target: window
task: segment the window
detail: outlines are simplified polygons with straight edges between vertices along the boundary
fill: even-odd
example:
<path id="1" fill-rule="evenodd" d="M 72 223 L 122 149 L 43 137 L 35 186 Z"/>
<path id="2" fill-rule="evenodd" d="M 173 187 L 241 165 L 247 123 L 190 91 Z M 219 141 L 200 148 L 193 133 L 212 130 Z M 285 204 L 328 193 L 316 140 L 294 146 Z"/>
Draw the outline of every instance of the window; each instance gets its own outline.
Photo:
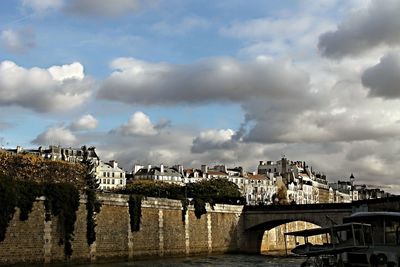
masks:
<path id="1" fill-rule="evenodd" d="M 113 185 L 115 183 L 115 179 L 111 179 Z"/>
<path id="2" fill-rule="evenodd" d="M 121 178 L 120 182 L 121 186 L 123 184 L 123 180 Z"/>
<path id="3" fill-rule="evenodd" d="M 103 177 L 106 177 L 106 172 L 103 172 Z"/>
<path id="4" fill-rule="evenodd" d="M 110 179 L 107 179 L 107 184 L 110 184 Z"/>
<path id="5" fill-rule="evenodd" d="M 123 176 L 122 172 L 121 174 L 120 172 L 120 178 L 124 177 Z"/>
<path id="6" fill-rule="evenodd" d="M 112 177 L 114 177 L 115 173 L 114 175 L 114 171 L 112 174 Z"/>

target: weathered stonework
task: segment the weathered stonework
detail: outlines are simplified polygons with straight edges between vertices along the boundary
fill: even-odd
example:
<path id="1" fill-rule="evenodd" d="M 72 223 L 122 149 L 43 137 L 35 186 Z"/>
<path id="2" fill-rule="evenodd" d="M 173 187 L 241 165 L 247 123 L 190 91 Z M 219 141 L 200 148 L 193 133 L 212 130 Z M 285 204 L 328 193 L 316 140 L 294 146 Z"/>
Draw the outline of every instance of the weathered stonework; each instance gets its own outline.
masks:
<path id="1" fill-rule="evenodd" d="M 30 213 L 27 221 L 19 221 L 19 215 L 20 213 L 18 209 L 15 213 L 13 218 L 10 222 L 6 233 L 6 237 L 4 241 L 0 242 L 0 264 L 11 264 L 19 262 L 32 263 L 38 262 L 39 263 L 44 262 L 45 248 L 44 249 L 45 241 L 45 225 L 44 221 L 45 217 L 44 207 L 42 202 L 36 202 L 33 206 L 32 212 Z"/>
<path id="2" fill-rule="evenodd" d="M 236 229 L 243 206 L 215 205 L 214 209 L 207 205 L 207 213 L 199 219 L 195 218 L 193 206 L 189 206 L 182 222 L 182 202 L 175 200 L 148 198 L 143 200 L 140 230 L 136 232 L 131 232 L 128 205 L 128 196 L 112 194 L 103 194 L 98 197 L 102 203 L 101 212 L 96 215 L 96 242 L 89 246 L 86 237 L 86 215 L 85 198 L 81 198 L 81 204 L 77 212 L 74 236 L 72 243 L 73 253 L 69 260 L 64 257 L 64 246 L 60 243 L 61 233 L 58 218 L 53 216 L 50 221 L 45 222 L 44 198 L 38 199 L 35 203 L 27 221 L 19 222 L 19 211 L 16 212 L 7 229 L 5 241 L 0 242 L 0 265 L 38 263 L 75 262 L 94 262 L 116 260 L 132 260 L 147 257 L 179 256 L 234 251 L 238 243 Z"/>

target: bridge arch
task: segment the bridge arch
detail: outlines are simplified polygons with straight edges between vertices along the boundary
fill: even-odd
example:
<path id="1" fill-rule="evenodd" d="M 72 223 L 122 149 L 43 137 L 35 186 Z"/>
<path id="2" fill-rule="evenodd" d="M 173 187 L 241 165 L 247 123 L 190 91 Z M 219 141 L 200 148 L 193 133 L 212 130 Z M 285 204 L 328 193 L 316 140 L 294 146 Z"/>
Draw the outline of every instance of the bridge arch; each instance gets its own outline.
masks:
<path id="1" fill-rule="evenodd" d="M 260 253 L 263 236 L 265 231 L 286 223 L 296 221 L 304 221 L 323 227 L 329 226 L 333 223 L 342 223 L 343 218 L 350 215 L 352 212 L 351 206 L 345 205 L 339 205 L 322 204 L 318 205 L 273 206 L 255 207 L 249 207 L 245 208 L 243 220 L 243 229 L 240 241 L 240 250 L 246 253 Z"/>
<path id="2" fill-rule="evenodd" d="M 302 244 L 306 241 L 302 238 L 297 238 L 297 239 L 292 236 L 285 237 L 284 233 L 309 229 L 322 227 L 314 223 L 301 220 L 303 221 L 289 221 L 267 230 L 263 234 L 263 235 L 260 247 L 260 253 L 265 255 L 272 254 L 284 254 L 286 249 L 291 250 L 297 245 L 295 243 Z M 326 236 L 315 236 L 309 238 L 308 242 L 315 244 L 322 244 L 327 242 Z"/>
<path id="3" fill-rule="evenodd" d="M 265 222 L 257 225 L 245 230 L 243 234 L 243 238 L 245 241 L 245 248 L 244 252 L 249 253 L 253 253 L 260 254 L 265 233 L 277 227 L 293 222 L 301 222 L 310 223 L 319 227 L 324 226 L 323 223 L 321 226 L 321 221 L 317 220 L 313 220 L 313 218 L 307 218 L 301 217 L 303 218 L 297 218 L 274 220 Z"/>

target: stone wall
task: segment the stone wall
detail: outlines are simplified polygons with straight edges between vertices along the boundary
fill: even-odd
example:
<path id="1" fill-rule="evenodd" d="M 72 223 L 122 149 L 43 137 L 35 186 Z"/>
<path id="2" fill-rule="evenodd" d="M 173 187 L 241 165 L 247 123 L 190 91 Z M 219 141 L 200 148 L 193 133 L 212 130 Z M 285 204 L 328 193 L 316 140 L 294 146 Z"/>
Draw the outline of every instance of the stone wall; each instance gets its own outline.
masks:
<path id="1" fill-rule="evenodd" d="M 99 196 L 103 204 L 100 212 L 96 217 L 97 228 L 96 226 L 97 241 L 89 247 L 86 240 L 86 215 L 85 200 L 81 198 L 81 204 L 77 213 L 73 244 L 73 253 L 70 259 L 65 259 L 63 245 L 58 243 L 61 235 L 57 217 L 53 217 L 51 221 L 46 222 L 43 199 L 37 199 L 28 220 L 23 222 L 19 221 L 19 211 L 16 212 L 7 229 L 5 241 L 0 242 L 0 265 L 23 263 L 49 263 L 70 261 L 77 262 L 95 262 L 115 260 L 129 260 L 148 257 L 180 256 L 210 253 L 232 252 L 238 250 L 237 229 L 243 206 L 216 205 L 213 209 L 207 205 L 207 213 L 198 220 L 194 214 L 193 206 L 189 206 L 187 214 L 182 222 L 182 206 L 181 201 L 149 198 L 142 201 L 142 213 L 140 230 L 136 232 L 130 232 L 130 218 L 128 209 L 127 196 L 112 194 L 104 194 Z"/>

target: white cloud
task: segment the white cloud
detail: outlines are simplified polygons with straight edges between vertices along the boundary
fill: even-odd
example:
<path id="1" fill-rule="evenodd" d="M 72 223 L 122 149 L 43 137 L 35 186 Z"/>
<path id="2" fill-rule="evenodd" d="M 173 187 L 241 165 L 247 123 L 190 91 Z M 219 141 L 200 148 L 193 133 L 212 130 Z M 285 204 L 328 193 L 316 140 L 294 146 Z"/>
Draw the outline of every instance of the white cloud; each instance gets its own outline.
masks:
<path id="1" fill-rule="evenodd" d="M 232 140 L 235 133 L 232 129 L 210 130 L 201 132 L 198 137 L 193 140 L 193 144 L 191 150 L 194 153 L 202 153 L 210 150 L 219 149 L 229 149 L 237 145 Z"/>
<path id="2" fill-rule="evenodd" d="M 37 136 L 34 140 L 30 141 L 34 144 L 41 145 L 52 145 L 57 144 L 55 145 L 70 146 L 76 145 L 79 143 L 77 137 L 68 129 L 62 126 L 54 126 L 56 127 L 51 127 Z"/>
<path id="3" fill-rule="evenodd" d="M 243 38 L 249 40 L 273 40 L 285 36 L 286 39 L 288 39 L 306 32 L 312 27 L 314 22 L 313 18 L 308 16 L 304 16 L 304 17 L 272 19 L 267 17 L 237 22 L 232 23 L 229 27 L 224 28 L 220 29 L 222 34 L 230 37 L 239 38 Z"/>
<path id="4" fill-rule="evenodd" d="M 127 123 L 112 131 L 129 136 L 129 135 L 140 136 L 152 136 L 157 134 L 158 133 L 156 129 L 154 124 L 153 124 L 148 116 L 142 112 L 138 111 L 137 111 L 130 117 Z"/>
<path id="5" fill-rule="evenodd" d="M 261 57 L 254 61 L 240 61 L 224 58 L 210 59 L 187 65 L 175 65 L 163 63 L 151 63 L 122 57 L 111 64 L 117 70 L 105 80 L 100 89 L 98 97 L 133 104 L 168 105 L 180 104 L 231 103 L 240 104 L 245 114 L 244 129 L 240 136 L 244 142 L 256 142 L 264 144 L 278 143 L 349 142 L 365 140 L 386 140 L 397 136 L 400 131 L 397 115 L 397 103 L 385 103 L 378 99 L 369 99 L 367 91 L 360 85 L 360 76 L 362 69 L 358 65 L 358 70 L 341 62 L 334 65 L 325 60 L 312 68 L 311 83 L 308 75 L 290 62 L 273 60 Z M 201 137 L 196 137 L 192 145 L 192 152 L 204 152 L 203 147 L 235 147 L 237 139 L 221 144 L 208 141 Z M 388 112 L 372 112 L 371 110 L 380 110 L 383 104 Z"/>
<path id="6" fill-rule="evenodd" d="M 278 99 L 291 98 L 291 94 L 296 93 L 307 95 L 308 77 L 306 73 L 296 68 L 289 62 L 280 61 L 274 62 L 262 60 L 242 62 L 229 58 L 217 58 L 204 60 L 193 64 L 181 65 L 174 65 L 162 63 L 150 63 L 131 58 L 120 58 L 112 62 L 112 66 L 115 70 L 103 83 L 98 93 L 99 98 L 113 100 L 128 103 L 158 104 L 195 103 L 218 102 L 240 102 L 250 99 Z"/>
<path id="7" fill-rule="evenodd" d="M 75 131 L 82 130 L 91 130 L 97 128 L 98 122 L 96 118 L 89 114 L 88 114 L 81 117 L 77 120 L 72 123 L 71 122 L 70 129 Z"/>
<path id="8" fill-rule="evenodd" d="M 63 4 L 63 0 L 22 0 L 22 5 L 23 7 L 32 9 L 35 12 L 40 14 L 49 10 L 55 10 L 60 8 Z"/>
<path id="9" fill-rule="evenodd" d="M 52 67 L 48 69 L 44 69 L 36 67 L 29 69 L 22 67 L 11 61 L 4 61 L 0 63 L 0 105 L 15 105 L 41 112 L 63 111 L 75 108 L 83 104 L 90 96 L 93 83 L 90 78 L 85 78 L 83 71 L 83 66 L 79 63 L 75 63 L 68 65 Z"/>
<path id="10" fill-rule="evenodd" d="M 275 14 L 257 18 L 244 20 L 236 20 L 221 28 L 219 33 L 225 36 L 237 39 L 243 44 L 239 52 L 240 56 L 248 58 L 256 58 L 260 56 L 265 56 L 273 58 L 290 58 L 296 61 L 308 61 L 315 56 L 316 46 L 319 35 L 334 28 L 334 22 L 331 16 L 333 8 L 337 12 L 336 1 L 325 1 L 318 3 L 306 0 L 301 0 L 295 10 L 285 10 L 285 12 L 278 12 Z"/>
<path id="11" fill-rule="evenodd" d="M 28 28 L 24 28 L 26 29 L 21 29 L 17 31 L 10 29 L 2 31 L 0 35 L 0 40 L 6 51 L 13 53 L 22 53 L 27 52 L 27 51 L 35 46 L 35 35 L 32 29 Z"/>
<path id="12" fill-rule="evenodd" d="M 74 62 L 74 63 L 67 65 L 57 66 L 53 66 L 48 69 L 54 80 L 61 82 L 65 80 L 70 79 L 83 80 L 84 76 L 84 69 L 82 65 L 78 62 Z"/>

